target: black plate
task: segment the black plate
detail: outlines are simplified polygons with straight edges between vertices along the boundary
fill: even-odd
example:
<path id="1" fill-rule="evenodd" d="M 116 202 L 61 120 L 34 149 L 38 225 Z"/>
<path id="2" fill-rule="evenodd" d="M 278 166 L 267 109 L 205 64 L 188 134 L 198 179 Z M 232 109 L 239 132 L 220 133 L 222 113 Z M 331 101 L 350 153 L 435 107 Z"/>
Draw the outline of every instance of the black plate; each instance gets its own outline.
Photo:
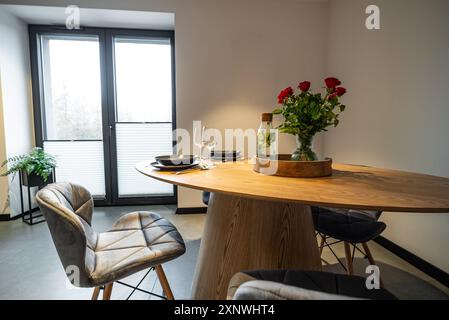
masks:
<path id="1" fill-rule="evenodd" d="M 198 160 L 198 157 L 194 155 L 184 155 L 182 158 L 176 155 L 162 155 L 164 156 L 159 156 L 155 157 L 155 160 L 160 164 L 164 166 L 173 166 L 186 165 L 190 165 L 194 163 Z"/>
<path id="2" fill-rule="evenodd" d="M 151 163 L 151 167 L 152 166 L 162 171 L 179 171 L 188 169 L 196 167 L 199 163 L 197 160 L 196 162 L 195 162 L 191 164 L 173 165 L 166 166 L 159 164 L 161 163 L 155 162 Z"/>

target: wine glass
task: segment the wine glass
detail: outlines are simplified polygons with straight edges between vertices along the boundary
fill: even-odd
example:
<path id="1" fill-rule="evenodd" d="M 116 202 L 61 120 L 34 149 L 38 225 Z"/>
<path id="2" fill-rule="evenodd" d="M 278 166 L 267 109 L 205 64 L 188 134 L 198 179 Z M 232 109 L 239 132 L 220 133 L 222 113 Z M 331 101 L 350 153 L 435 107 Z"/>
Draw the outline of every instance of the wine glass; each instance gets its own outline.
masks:
<path id="1" fill-rule="evenodd" d="M 197 135 L 197 130 L 198 129 L 194 128 L 194 144 L 200 148 L 200 165 L 202 166 L 209 167 L 213 167 L 214 165 L 211 159 L 211 153 L 214 147 L 215 147 L 217 143 L 214 138 L 213 136 L 208 136 L 206 133 L 208 129 L 207 127 L 203 126 L 201 131 L 200 134 L 199 140 L 196 139 Z"/>

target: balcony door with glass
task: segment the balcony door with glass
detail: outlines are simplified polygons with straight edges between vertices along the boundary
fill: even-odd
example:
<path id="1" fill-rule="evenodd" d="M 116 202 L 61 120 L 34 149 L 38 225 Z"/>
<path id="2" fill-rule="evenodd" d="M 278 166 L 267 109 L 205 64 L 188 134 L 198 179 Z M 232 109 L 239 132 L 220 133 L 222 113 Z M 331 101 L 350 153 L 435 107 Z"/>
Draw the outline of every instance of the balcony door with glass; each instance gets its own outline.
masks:
<path id="1" fill-rule="evenodd" d="M 173 139 L 172 132 L 175 124 L 174 99 L 174 60 L 173 33 L 157 32 L 118 30 L 109 30 L 107 34 L 108 43 L 107 48 L 111 52 L 109 64 L 113 66 L 112 75 L 109 79 L 109 86 L 114 93 L 109 104 L 114 105 L 114 113 L 109 114 L 114 143 L 112 147 L 113 162 L 113 198 L 115 203 L 127 203 L 131 202 L 146 203 L 149 196 L 153 203 L 167 201 L 167 197 L 175 197 L 174 189 L 171 185 L 156 181 L 149 182 L 147 178 L 135 170 L 135 164 L 140 161 L 151 159 L 158 155 L 165 154 L 171 154 L 173 149 Z"/>
<path id="2" fill-rule="evenodd" d="M 85 186 L 92 194 L 98 204 L 141 204 L 172 203 L 176 202 L 176 191 L 171 185 L 145 178 L 134 169 L 136 163 L 143 160 L 152 160 L 156 155 L 172 153 L 172 134 L 175 124 L 173 33 L 169 31 L 153 31 L 88 28 L 73 31 L 55 27 L 30 26 L 30 34 L 34 107 L 35 112 L 36 144 L 57 157 L 58 165 L 56 172 L 57 181 L 69 181 Z"/>

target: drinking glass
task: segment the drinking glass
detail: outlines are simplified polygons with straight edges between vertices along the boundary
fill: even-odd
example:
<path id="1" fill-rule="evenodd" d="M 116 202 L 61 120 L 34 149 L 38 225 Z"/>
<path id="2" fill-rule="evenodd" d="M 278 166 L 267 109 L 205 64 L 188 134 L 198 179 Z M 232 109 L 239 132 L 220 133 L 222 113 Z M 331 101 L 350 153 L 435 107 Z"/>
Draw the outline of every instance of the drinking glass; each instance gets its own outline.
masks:
<path id="1" fill-rule="evenodd" d="M 212 167 L 215 165 L 214 164 L 211 159 L 211 154 L 213 149 L 216 145 L 217 144 L 213 136 L 208 136 L 206 133 L 208 129 L 207 127 L 203 126 L 201 130 L 199 139 L 197 141 L 197 137 L 198 133 L 196 128 L 194 128 L 194 144 L 200 148 L 200 165 L 202 165 L 208 167 Z"/>

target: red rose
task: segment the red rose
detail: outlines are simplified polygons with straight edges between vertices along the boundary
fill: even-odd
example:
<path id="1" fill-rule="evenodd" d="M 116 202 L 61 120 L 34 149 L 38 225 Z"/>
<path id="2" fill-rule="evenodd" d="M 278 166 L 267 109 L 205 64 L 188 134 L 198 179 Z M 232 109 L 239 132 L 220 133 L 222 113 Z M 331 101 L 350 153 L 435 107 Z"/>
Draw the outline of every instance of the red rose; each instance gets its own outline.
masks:
<path id="1" fill-rule="evenodd" d="M 328 100 L 333 100 L 338 98 L 338 96 L 336 92 L 333 93 L 328 96 Z"/>
<path id="2" fill-rule="evenodd" d="M 343 87 L 337 87 L 336 89 L 336 93 L 339 97 L 343 96 L 346 92 L 347 90 Z"/>
<path id="3" fill-rule="evenodd" d="M 285 99 L 293 95 L 293 91 L 292 87 L 288 87 L 280 92 L 278 96 L 278 103 L 281 104 L 283 103 Z"/>
<path id="4" fill-rule="evenodd" d="M 328 77 L 330 78 L 326 78 L 325 81 L 327 88 L 332 89 L 342 84 L 341 83 L 339 79 L 332 77 Z"/>
<path id="5" fill-rule="evenodd" d="M 309 81 L 306 81 L 299 83 L 298 87 L 302 92 L 306 92 L 310 89 L 311 83 Z"/>

